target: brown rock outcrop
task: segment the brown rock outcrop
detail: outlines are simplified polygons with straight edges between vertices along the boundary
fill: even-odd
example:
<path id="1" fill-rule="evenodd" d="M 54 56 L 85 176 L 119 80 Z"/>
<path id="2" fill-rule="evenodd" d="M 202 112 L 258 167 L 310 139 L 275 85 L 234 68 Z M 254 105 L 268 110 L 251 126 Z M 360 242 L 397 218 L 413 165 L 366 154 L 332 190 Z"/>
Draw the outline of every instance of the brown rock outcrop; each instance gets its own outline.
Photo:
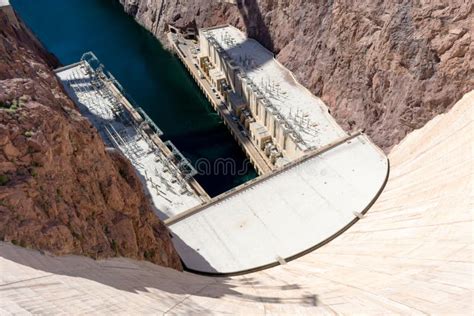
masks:
<path id="1" fill-rule="evenodd" d="M 171 268 L 182 269 L 179 258 L 173 247 L 168 230 L 153 213 L 152 207 L 132 166 L 121 154 L 105 147 L 97 132 L 89 122 L 77 112 L 73 103 L 65 94 L 51 69 L 56 64 L 55 59 L 45 51 L 9 7 L 0 9 L 0 239 L 23 246 L 40 249 L 56 254 L 80 254 L 97 258 L 120 256 L 146 260 Z"/>
<path id="2" fill-rule="evenodd" d="M 188 0 L 184 1 L 146 0 L 119 0 L 128 12 L 166 44 L 164 33 L 167 22 L 179 27 L 198 26 L 208 26 L 230 23 L 246 31 L 274 52 L 280 61 L 295 73 L 300 82 L 326 102 L 337 121 L 348 131 L 364 128 L 376 143 L 387 151 L 410 131 L 421 127 L 432 118 L 448 109 L 465 93 L 474 88 L 473 3 L 465 0 L 435 1 L 390 1 L 368 0 L 355 2 L 345 0 L 323 1 L 291 0 L 237 0 L 239 5 L 229 4 L 233 1 Z"/>

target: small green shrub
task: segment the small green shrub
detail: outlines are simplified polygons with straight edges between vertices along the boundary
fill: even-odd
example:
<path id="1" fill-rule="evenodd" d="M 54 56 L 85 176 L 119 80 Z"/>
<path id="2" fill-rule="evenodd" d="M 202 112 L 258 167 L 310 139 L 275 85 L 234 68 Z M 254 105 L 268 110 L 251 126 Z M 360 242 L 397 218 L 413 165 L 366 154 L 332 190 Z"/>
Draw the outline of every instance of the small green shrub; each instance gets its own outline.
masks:
<path id="1" fill-rule="evenodd" d="M 8 176 L 4 174 L 0 174 L 0 186 L 4 186 L 5 185 L 9 182 L 9 178 Z"/>
<path id="2" fill-rule="evenodd" d="M 23 104 L 27 102 L 28 102 L 29 98 L 29 96 L 25 95 L 22 96 L 18 99 L 21 106 L 25 105 Z"/>
<path id="3" fill-rule="evenodd" d="M 11 107 L 10 105 L 10 110 L 17 110 L 18 108 L 18 104 L 16 103 L 12 103 Z"/>
<path id="4" fill-rule="evenodd" d="M 116 241 L 113 238 L 112 241 L 111 246 L 113 250 L 114 250 L 116 255 L 120 254 L 119 253 L 118 245 Z"/>
<path id="5" fill-rule="evenodd" d="M 154 257 L 155 253 L 155 251 L 153 250 L 149 250 L 151 251 L 145 251 L 144 253 L 144 257 L 146 260 L 150 260 Z"/>
<path id="6" fill-rule="evenodd" d="M 109 235 L 110 234 L 110 230 L 107 224 L 105 224 L 103 228 L 106 235 Z"/>
<path id="7" fill-rule="evenodd" d="M 14 112 L 23 105 L 24 102 L 22 100 L 18 99 L 13 99 L 15 100 L 0 102 L 0 108 L 7 109 L 7 111 L 12 112 Z"/>
<path id="8" fill-rule="evenodd" d="M 37 171 L 32 168 L 30 170 L 30 175 L 34 177 L 37 177 L 38 175 Z"/>
<path id="9" fill-rule="evenodd" d="M 33 167 L 42 167 L 42 163 L 37 161 L 33 161 L 32 164 Z"/>
<path id="10" fill-rule="evenodd" d="M 12 101 L 10 106 L 9 109 L 10 112 L 14 112 L 20 107 L 20 103 L 16 99 Z"/>
<path id="11" fill-rule="evenodd" d="M 73 237 L 81 241 L 83 240 L 82 236 L 81 234 L 76 232 L 77 231 L 72 230 L 71 233 Z"/>

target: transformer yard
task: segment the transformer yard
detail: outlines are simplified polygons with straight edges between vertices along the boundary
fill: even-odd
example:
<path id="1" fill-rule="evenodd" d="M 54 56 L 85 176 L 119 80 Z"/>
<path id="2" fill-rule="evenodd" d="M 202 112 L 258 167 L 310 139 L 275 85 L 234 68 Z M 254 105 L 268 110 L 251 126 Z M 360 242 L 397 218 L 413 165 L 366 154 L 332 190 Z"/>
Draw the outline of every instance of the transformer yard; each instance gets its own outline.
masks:
<path id="1" fill-rule="evenodd" d="M 106 71 L 104 67 L 93 53 L 86 53 L 82 58 L 81 62 L 56 70 L 56 74 L 63 84 L 66 91 L 75 102 L 81 112 L 96 128 L 107 146 L 120 151 L 124 156 L 128 158 L 137 171 L 155 207 L 156 214 L 163 220 L 176 215 L 183 211 L 200 204 L 209 199 L 208 195 L 193 178 L 196 172 L 192 166 L 171 142 L 163 142 L 159 137 L 163 134 L 159 128 L 140 107 L 132 105 L 132 99 L 128 97 L 121 86 L 110 73 Z"/>

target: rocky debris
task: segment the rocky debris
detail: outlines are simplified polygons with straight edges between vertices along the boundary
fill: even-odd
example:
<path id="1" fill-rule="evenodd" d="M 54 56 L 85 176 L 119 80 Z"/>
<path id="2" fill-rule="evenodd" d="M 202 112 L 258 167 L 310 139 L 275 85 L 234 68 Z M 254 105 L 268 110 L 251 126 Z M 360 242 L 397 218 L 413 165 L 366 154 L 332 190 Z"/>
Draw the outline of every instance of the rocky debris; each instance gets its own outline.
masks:
<path id="1" fill-rule="evenodd" d="M 347 0 L 323 1 L 291 0 L 238 0 L 239 5 L 230 4 L 225 1 L 196 0 L 176 1 L 120 0 L 127 12 L 166 44 L 164 33 L 168 23 L 178 27 L 209 26 L 229 23 L 242 29 L 276 53 L 276 57 L 296 75 L 300 82 L 325 101 L 337 121 L 349 132 L 363 128 L 377 144 L 387 151 L 413 129 L 420 128 L 433 117 L 448 110 L 463 94 L 474 88 L 473 3 L 465 0 L 441 1 L 389 1 L 367 0 L 355 3 Z"/>
<path id="2" fill-rule="evenodd" d="M 20 246 L 39 249 L 58 255 L 77 254 L 98 258 L 117 256 L 148 260 L 154 263 L 180 270 L 182 266 L 172 244 L 169 232 L 154 214 L 150 203 L 132 166 L 120 153 L 105 147 L 97 132 L 89 122 L 77 112 L 73 103 L 65 94 L 51 69 L 56 63 L 55 59 L 45 51 L 11 9 L 0 9 L 0 240 L 9 241 Z"/>

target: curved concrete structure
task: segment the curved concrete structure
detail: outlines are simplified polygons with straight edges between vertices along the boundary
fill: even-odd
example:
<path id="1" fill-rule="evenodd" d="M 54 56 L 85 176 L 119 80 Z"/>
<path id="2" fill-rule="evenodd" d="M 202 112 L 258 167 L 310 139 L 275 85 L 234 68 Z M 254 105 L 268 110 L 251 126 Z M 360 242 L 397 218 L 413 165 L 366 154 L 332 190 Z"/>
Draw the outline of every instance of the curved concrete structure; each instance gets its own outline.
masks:
<path id="1" fill-rule="evenodd" d="M 295 257 L 309 249 L 315 248 L 338 234 L 357 220 L 377 198 L 385 185 L 389 169 L 387 157 L 365 135 L 357 133 L 351 137 L 346 137 L 323 150 L 296 161 L 286 168 L 269 175 L 263 176 L 213 200 L 206 205 L 177 216 L 175 220 L 171 219 L 166 221 L 174 236 L 173 242 L 186 267 L 193 271 L 214 274 L 233 274 L 257 270 L 261 268 L 277 265 Z"/>
<path id="2" fill-rule="evenodd" d="M 71 314 L 92 313 L 141 314 L 145 313 L 190 314 L 267 314 L 362 313 L 366 314 L 399 313 L 473 314 L 473 156 L 474 132 L 473 127 L 474 91 L 467 95 L 447 114 L 437 117 L 420 130 L 413 132 L 390 153 L 391 173 L 385 190 L 363 219 L 343 234 L 318 250 L 282 266 L 251 274 L 227 278 L 213 278 L 178 272 L 158 267 L 148 263 L 122 259 L 99 261 L 74 256 L 54 258 L 4 243 L 0 244 L 0 314 L 19 313 Z"/>

